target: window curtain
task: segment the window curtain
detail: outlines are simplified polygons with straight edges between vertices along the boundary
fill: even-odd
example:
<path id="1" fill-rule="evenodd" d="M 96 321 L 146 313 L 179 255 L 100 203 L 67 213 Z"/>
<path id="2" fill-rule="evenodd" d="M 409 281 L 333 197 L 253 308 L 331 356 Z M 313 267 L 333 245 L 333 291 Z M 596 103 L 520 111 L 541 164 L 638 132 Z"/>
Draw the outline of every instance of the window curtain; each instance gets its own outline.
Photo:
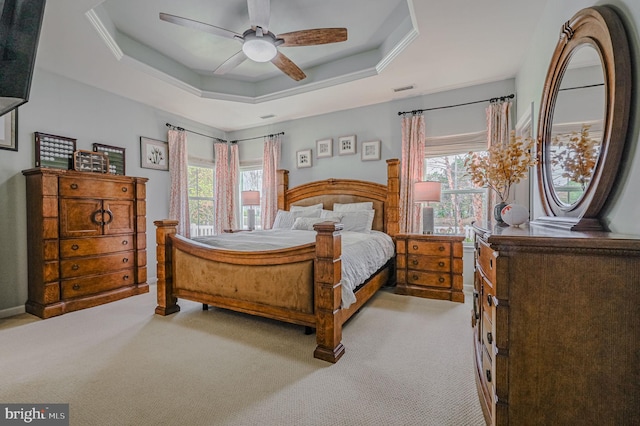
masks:
<path id="1" fill-rule="evenodd" d="M 425 122 L 424 117 L 421 113 L 420 115 L 404 116 L 402 119 L 402 145 L 400 179 L 400 224 L 399 228 L 401 233 L 416 233 L 420 231 L 420 217 L 421 211 L 420 206 L 413 201 L 413 184 L 423 179 L 425 151 Z"/>
<path id="2" fill-rule="evenodd" d="M 228 218 L 229 228 L 233 229 L 237 229 L 241 228 L 238 216 L 239 206 L 239 198 L 238 194 L 239 182 L 239 152 L 237 143 L 229 144 L 229 183 L 227 187 L 227 196 L 229 201 L 228 206 Z"/>
<path id="3" fill-rule="evenodd" d="M 502 146 L 506 146 L 509 142 L 511 126 L 511 112 L 512 102 L 509 100 L 501 101 L 491 102 L 486 109 L 487 129 L 487 142 L 488 148 L 495 145 Z M 497 196 L 494 191 L 490 191 L 490 195 L 488 201 L 489 212 L 493 212 L 493 209 L 498 200 Z"/>
<path id="4" fill-rule="evenodd" d="M 189 203 L 188 194 L 188 164 L 187 141 L 186 132 L 182 130 L 169 130 L 167 135 L 168 139 L 170 181 L 170 195 L 169 218 L 178 221 L 177 233 L 187 238 L 191 237 L 190 236 Z"/>
<path id="5" fill-rule="evenodd" d="M 224 229 L 229 229 L 233 228 L 231 220 L 233 217 L 233 213 L 230 209 L 228 204 L 231 204 L 232 199 L 230 186 L 232 173 L 229 161 L 229 151 L 227 143 L 214 143 L 215 172 L 214 195 L 214 234 L 218 234 L 222 233 Z"/>
<path id="6" fill-rule="evenodd" d="M 268 135 L 264 141 L 263 164 L 262 193 L 261 194 L 261 223 L 262 229 L 271 229 L 273 223 L 277 212 L 277 171 L 279 167 L 281 152 L 281 135 Z"/>

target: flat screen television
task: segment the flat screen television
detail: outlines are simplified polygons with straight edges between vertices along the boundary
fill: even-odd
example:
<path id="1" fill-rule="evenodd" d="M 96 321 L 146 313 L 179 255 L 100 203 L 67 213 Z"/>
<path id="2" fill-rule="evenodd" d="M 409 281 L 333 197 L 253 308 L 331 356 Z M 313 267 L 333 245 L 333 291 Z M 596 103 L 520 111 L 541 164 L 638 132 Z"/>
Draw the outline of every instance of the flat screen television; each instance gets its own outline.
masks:
<path id="1" fill-rule="evenodd" d="M 0 0 L 0 117 L 28 101 L 35 62 L 40 32 L 44 15 L 45 0 Z"/>

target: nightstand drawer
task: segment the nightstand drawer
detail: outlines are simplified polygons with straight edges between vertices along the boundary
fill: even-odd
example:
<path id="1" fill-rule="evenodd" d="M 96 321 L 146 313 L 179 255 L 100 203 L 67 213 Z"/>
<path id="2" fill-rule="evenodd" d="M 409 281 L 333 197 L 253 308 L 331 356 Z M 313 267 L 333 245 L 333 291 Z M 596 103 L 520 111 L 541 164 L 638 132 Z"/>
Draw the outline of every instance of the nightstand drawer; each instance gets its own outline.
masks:
<path id="1" fill-rule="evenodd" d="M 447 256 L 447 257 L 451 255 L 451 244 L 447 242 L 435 242 L 418 240 L 412 239 L 407 240 L 407 253 L 409 254 L 418 253 L 422 255 L 435 256 Z"/>
<path id="2" fill-rule="evenodd" d="M 450 258 L 442 258 L 430 256 L 416 255 L 409 255 L 407 261 L 407 267 L 411 269 L 424 271 L 447 272 L 451 272 L 451 262 Z"/>
<path id="3" fill-rule="evenodd" d="M 450 274 L 446 273 L 439 273 L 425 272 L 413 270 L 409 270 L 407 273 L 407 280 L 408 284 L 425 286 L 432 287 L 451 288 L 451 278 Z"/>

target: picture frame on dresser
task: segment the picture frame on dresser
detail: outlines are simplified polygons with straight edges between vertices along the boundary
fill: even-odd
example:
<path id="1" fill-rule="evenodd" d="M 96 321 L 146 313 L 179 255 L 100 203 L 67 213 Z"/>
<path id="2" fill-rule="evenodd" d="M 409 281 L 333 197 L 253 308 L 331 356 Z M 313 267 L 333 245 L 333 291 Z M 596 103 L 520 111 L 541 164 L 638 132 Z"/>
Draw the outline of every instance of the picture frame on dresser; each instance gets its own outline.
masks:
<path id="1" fill-rule="evenodd" d="M 167 171 L 169 170 L 169 156 L 168 143 L 164 141 L 140 136 L 141 162 L 141 167 L 143 168 Z"/>
<path id="2" fill-rule="evenodd" d="M 0 119 L 0 149 L 14 151 L 18 151 L 18 110 L 17 108 L 6 114 Z"/>
<path id="3" fill-rule="evenodd" d="M 93 143 L 93 151 L 98 152 L 104 154 L 108 157 L 109 161 L 109 173 L 117 175 L 126 175 L 125 148 L 102 144 L 98 143 Z"/>
<path id="4" fill-rule="evenodd" d="M 73 157 L 76 150 L 76 139 L 64 136 L 55 135 L 41 132 L 34 132 L 35 154 L 35 167 L 41 167 L 68 170 L 73 168 Z"/>

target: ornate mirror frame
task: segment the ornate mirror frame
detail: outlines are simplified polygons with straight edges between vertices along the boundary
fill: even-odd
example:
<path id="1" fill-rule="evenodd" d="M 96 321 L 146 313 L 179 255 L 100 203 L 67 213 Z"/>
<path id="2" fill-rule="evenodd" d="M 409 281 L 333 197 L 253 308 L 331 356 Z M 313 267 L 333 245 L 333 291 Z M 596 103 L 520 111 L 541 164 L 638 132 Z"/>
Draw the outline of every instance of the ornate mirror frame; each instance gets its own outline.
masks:
<path id="1" fill-rule="evenodd" d="M 604 230 L 600 215 L 615 181 L 627 135 L 632 88 L 631 60 L 629 44 L 621 19 L 612 8 L 605 6 L 595 6 L 580 11 L 564 24 L 548 70 L 543 92 L 538 127 L 539 146 L 537 171 L 539 189 L 546 216 L 536 219 L 535 223 L 579 231 L 594 230 Z M 583 195 L 575 204 L 567 205 L 560 202 L 556 196 L 551 177 L 550 144 L 551 146 L 554 110 L 559 89 L 570 59 L 577 49 L 586 45 L 593 47 L 599 54 L 603 68 L 605 87 L 605 114 L 603 124 L 603 134 L 600 154 L 592 178 Z"/>

